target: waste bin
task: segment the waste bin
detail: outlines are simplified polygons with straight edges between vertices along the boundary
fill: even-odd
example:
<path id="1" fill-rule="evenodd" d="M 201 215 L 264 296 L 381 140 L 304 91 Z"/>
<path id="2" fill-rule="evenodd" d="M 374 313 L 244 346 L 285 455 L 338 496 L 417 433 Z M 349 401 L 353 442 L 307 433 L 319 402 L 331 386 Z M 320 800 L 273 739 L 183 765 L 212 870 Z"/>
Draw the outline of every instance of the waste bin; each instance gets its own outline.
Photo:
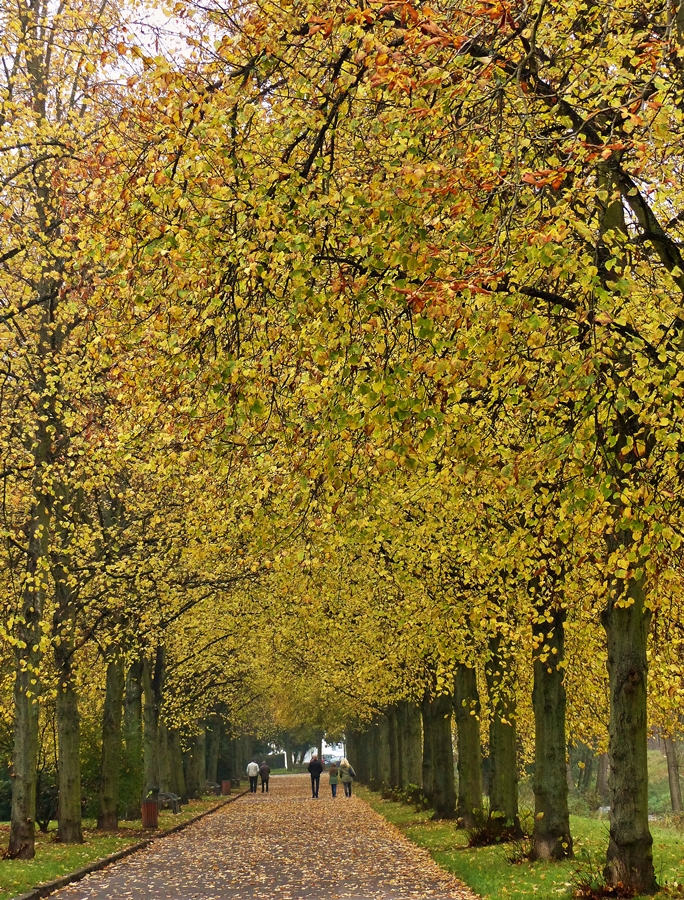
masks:
<path id="1" fill-rule="evenodd" d="M 142 825 L 144 829 L 154 829 L 158 828 L 158 803 L 156 799 L 142 800 Z"/>
<path id="2" fill-rule="evenodd" d="M 231 793 L 231 780 L 222 780 L 221 791 L 222 795 L 227 795 Z"/>

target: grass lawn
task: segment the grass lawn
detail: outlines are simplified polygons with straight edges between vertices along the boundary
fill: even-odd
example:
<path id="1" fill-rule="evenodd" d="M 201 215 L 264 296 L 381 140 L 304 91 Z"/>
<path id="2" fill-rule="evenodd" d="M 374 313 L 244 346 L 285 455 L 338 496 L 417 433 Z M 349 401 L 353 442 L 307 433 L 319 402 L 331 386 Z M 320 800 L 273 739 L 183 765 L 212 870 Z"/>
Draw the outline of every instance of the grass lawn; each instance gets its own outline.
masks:
<path id="1" fill-rule="evenodd" d="M 491 900 L 521 900 L 528 897 L 537 900 L 555 900 L 572 897 L 574 884 L 578 881 L 578 870 L 600 873 L 608 841 L 608 821 L 571 816 L 571 826 L 577 859 L 571 862 L 557 863 L 523 862 L 512 864 L 507 860 L 515 851 L 514 844 L 472 849 L 467 848 L 467 836 L 450 822 L 431 822 L 429 812 L 417 812 L 410 806 L 382 799 L 380 795 L 359 786 L 357 793 L 377 811 L 397 827 L 412 841 L 428 850 L 438 864 L 456 876 L 484 898 Z M 684 884 L 684 832 L 674 828 L 652 826 L 656 872 L 661 885 L 667 885 L 676 892 L 678 885 Z"/>
<path id="2" fill-rule="evenodd" d="M 176 816 L 168 811 L 162 811 L 159 816 L 160 831 L 155 832 L 143 831 L 141 821 L 122 822 L 119 832 L 97 832 L 94 820 L 84 820 L 84 845 L 66 845 L 55 841 L 57 822 L 51 823 L 49 833 L 37 835 L 35 859 L 28 861 L 0 859 L 0 900 L 6 900 L 26 892 L 35 886 L 52 880 L 155 834 L 162 832 L 192 818 L 216 805 L 220 798 L 213 797 L 191 802 Z M 6 846 L 10 823 L 0 823 L 1 842 Z"/>

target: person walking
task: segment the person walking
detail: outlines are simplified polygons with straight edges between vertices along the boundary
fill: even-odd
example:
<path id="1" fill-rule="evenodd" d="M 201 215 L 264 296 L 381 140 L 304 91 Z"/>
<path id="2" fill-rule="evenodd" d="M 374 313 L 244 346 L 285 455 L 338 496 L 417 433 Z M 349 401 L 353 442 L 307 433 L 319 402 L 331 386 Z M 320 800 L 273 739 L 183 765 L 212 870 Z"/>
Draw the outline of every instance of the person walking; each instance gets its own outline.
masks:
<path id="1" fill-rule="evenodd" d="M 346 797 L 351 799 L 352 793 L 352 783 L 356 775 L 355 771 L 346 758 L 343 758 L 340 764 L 339 771 L 339 775 L 344 787 Z"/>
<path id="2" fill-rule="evenodd" d="M 269 789 L 270 767 L 264 759 L 259 769 L 259 774 L 261 778 L 261 789 L 263 794 L 264 790 L 268 793 Z"/>
<path id="3" fill-rule="evenodd" d="M 329 770 L 329 781 L 331 789 L 332 797 L 334 799 L 336 798 L 338 782 L 339 782 L 339 776 L 337 766 L 333 763 L 332 763 Z"/>
<path id="4" fill-rule="evenodd" d="M 309 763 L 308 768 L 311 778 L 312 798 L 314 799 L 318 798 L 320 782 L 320 777 L 324 767 L 315 754 Z"/>
<path id="5" fill-rule="evenodd" d="M 260 767 L 256 761 L 252 760 L 248 765 L 246 771 L 249 778 L 250 786 L 250 792 L 255 793 L 257 792 L 257 785 Z"/>

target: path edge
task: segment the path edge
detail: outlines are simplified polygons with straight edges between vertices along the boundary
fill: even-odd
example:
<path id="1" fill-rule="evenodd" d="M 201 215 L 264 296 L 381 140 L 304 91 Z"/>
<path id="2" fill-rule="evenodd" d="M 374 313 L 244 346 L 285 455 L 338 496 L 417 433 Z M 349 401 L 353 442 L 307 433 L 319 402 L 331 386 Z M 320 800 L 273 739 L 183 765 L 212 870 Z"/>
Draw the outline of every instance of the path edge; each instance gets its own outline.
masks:
<path id="1" fill-rule="evenodd" d="M 165 831 L 141 841 L 94 861 L 79 869 L 46 883 L 40 885 L 23 894 L 15 896 L 12 900 L 39 900 L 60 889 L 83 879 L 86 875 L 105 868 L 111 864 L 137 852 L 168 836 L 179 832 L 207 816 L 214 813 L 245 795 L 248 791 L 244 790 L 237 794 L 227 798 L 210 809 L 204 811 L 196 816 Z"/>

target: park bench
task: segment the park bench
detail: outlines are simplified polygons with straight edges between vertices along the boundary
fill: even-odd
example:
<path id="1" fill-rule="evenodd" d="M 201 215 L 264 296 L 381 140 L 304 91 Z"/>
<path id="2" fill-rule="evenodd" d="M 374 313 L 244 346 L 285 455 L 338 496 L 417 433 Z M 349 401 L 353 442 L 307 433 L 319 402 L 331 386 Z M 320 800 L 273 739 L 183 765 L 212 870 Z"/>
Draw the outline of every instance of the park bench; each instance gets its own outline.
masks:
<path id="1" fill-rule="evenodd" d="M 205 792 L 217 796 L 221 794 L 221 785 L 217 783 L 207 781 L 205 785 Z"/>
<path id="2" fill-rule="evenodd" d="M 170 792 L 160 792 L 158 796 L 158 807 L 160 811 L 163 809 L 170 809 L 175 814 L 180 813 L 180 796 Z"/>

